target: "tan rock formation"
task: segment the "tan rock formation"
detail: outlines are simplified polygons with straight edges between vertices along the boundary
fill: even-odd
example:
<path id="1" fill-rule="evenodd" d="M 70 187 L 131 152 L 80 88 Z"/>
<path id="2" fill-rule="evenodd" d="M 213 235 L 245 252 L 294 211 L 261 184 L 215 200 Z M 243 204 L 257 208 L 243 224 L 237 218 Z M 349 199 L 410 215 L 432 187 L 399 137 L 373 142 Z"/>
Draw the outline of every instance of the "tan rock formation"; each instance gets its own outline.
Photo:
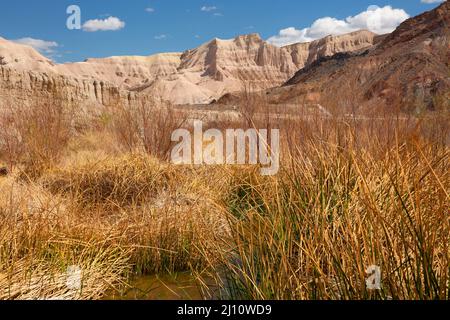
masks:
<path id="1" fill-rule="evenodd" d="M 374 45 L 378 36 L 376 34 L 366 30 L 362 30 L 339 36 L 330 36 L 308 43 L 302 43 L 290 45 L 285 47 L 291 54 L 292 58 L 298 69 L 300 69 L 311 64 L 320 58 L 332 56 L 337 53 L 348 52 L 355 52 L 370 48 Z"/>
<path id="2" fill-rule="evenodd" d="M 146 57 L 135 56 L 112 57 L 101 59 L 89 59 L 84 62 L 61 64 L 56 64 L 30 47 L 0 38 L 0 97 L 8 96 L 13 100 L 26 101 L 28 97 L 44 97 L 56 94 L 64 99 L 89 105 L 108 104 L 120 99 L 128 101 L 140 96 L 158 97 L 176 104 L 200 104 L 209 103 L 227 93 L 244 90 L 261 90 L 281 85 L 300 69 L 312 63 L 321 57 L 330 56 L 338 52 L 352 52 L 371 47 L 376 36 L 366 30 L 338 37 L 329 37 L 306 44 L 298 44 L 280 48 L 267 43 L 257 34 L 239 36 L 231 40 L 215 39 L 196 48 L 182 53 L 164 53 Z"/>

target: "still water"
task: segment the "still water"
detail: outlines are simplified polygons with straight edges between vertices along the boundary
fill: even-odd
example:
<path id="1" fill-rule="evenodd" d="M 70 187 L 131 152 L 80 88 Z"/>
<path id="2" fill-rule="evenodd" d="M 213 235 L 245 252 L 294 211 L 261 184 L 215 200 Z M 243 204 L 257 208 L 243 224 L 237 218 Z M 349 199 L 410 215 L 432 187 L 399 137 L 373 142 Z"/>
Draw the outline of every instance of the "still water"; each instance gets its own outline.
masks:
<path id="1" fill-rule="evenodd" d="M 192 275 L 188 273 L 178 273 L 171 275 L 157 275 L 137 277 L 130 282 L 130 286 L 124 289 L 120 292 L 115 292 L 106 297 L 107 300 L 201 300 L 203 299 L 200 288 Z"/>

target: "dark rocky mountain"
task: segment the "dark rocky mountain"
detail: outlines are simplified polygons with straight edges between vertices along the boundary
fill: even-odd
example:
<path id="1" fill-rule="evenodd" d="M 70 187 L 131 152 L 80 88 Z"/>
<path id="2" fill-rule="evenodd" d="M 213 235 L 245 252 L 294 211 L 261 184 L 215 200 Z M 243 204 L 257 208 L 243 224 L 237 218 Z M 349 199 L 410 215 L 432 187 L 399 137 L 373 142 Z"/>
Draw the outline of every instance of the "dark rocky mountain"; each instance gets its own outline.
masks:
<path id="1" fill-rule="evenodd" d="M 440 108 L 449 109 L 450 75 L 450 2 L 447 1 L 435 9 L 408 20 L 403 23 L 392 33 L 386 36 L 372 47 L 362 52 L 352 53 L 339 53 L 331 57 L 320 58 L 309 66 L 299 71 L 281 87 L 273 89 L 268 92 L 270 101 L 274 103 L 292 103 L 298 101 L 306 101 L 312 103 L 317 103 L 329 108 L 359 108 L 380 106 L 411 111 L 419 111 L 424 109 L 433 110 Z"/>

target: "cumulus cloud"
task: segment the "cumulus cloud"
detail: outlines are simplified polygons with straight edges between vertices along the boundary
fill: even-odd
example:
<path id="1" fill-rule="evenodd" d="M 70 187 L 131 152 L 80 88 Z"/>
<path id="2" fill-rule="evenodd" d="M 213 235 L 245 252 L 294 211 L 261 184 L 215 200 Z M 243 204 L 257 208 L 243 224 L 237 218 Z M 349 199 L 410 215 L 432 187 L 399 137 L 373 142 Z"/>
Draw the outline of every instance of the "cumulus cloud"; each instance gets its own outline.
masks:
<path id="1" fill-rule="evenodd" d="M 103 19 L 98 19 L 90 20 L 86 21 L 83 25 L 83 30 L 87 32 L 108 31 L 116 31 L 124 28 L 125 26 L 125 22 L 121 21 L 119 18 L 111 16 L 107 18 L 102 20 Z"/>
<path id="2" fill-rule="evenodd" d="M 281 30 L 278 35 L 269 38 L 268 42 L 278 46 L 282 46 L 302 42 L 307 42 L 322 38 L 328 35 L 339 35 L 363 29 L 369 30 L 378 34 L 383 34 L 392 32 L 401 23 L 410 17 L 403 9 L 395 9 L 390 6 L 380 7 L 372 5 L 368 9 L 354 16 L 350 16 L 343 20 L 330 17 L 326 17 L 318 19 L 309 27 L 300 30 L 292 27 Z"/>
<path id="3" fill-rule="evenodd" d="M 55 53 L 55 49 L 58 47 L 58 43 L 57 43 L 53 41 L 47 41 L 39 39 L 29 38 L 31 37 L 20 38 L 22 39 L 13 40 L 13 41 L 20 44 L 27 45 L 32 47 L 41 53 L 49 55 Z"/>
<path id="4" fill-rule="evenodd" d="M 154 13 L 155 11 L 155 9 L 150 7 L 148 7 L 144 10 L 149 13 Z"/>
<path id="5" fill-rule="evenodd" d="M 421 2 L 427 4 L 440 3 L 446 1 L 444 0 L 421 0 Z"/>

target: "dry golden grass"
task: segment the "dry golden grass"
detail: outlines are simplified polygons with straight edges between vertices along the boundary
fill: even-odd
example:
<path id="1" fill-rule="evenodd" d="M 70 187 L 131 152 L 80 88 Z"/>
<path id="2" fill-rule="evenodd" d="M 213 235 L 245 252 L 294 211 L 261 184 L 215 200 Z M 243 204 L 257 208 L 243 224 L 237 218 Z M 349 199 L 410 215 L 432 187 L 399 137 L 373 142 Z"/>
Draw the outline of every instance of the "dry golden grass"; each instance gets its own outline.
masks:
<path id="1" fill-rule="evenodd" d="M 282 169 L 276 177 L 261 177 L 257 167 L 196 166 L 173 166 L 161 160 L 167 153 L 167 143 L 157 144 L 158 134 L 148 128 L 153 115 L 143 111 L 136 126 L 102 116 L 86 129 L 73 132 L 60 129 L 66 118 L 62 116 L 51 118 L 50 140 L 39 139 L 34 143 L 2 131 L 0 137 L 9 139 L 10 144 L 2 144 L 1 157 L 13 170 L 10 176 L 0 179 L 0 299 L 99 299 L 109 290 L 124 285 L 132 275 L 192 271 L 204 285 L 206 295 L 224 298 L 271 299 L 449 299 L 449 201 L 450 185 L 449 176 L 448 117 L 424 118 L 399 117 L 347 118 L 310 115 L 289 120 L 271 119 L 269 114 L 248 112 L 243 122 L 225 125 L 282 129 Z M 382 291 L 370 291 L 365 287 L 366 269 L 371 265 L 379 265 L 382 271 Z M 69 290 L 65 284 L 67 267 L 77 265 L 83 270 L 82 289 L 78 291 Z M 24 121 L 20 132 L 37 134 L 35 130 L 45 130 L 44 123 L 30 122 L 30 130 Z M 129 145 L 117 135 L 130 136 L 136 145 Z M 147 127 L 147 137 L 137 134 Z M 8 123 L 14 126 L 18 123 L 13 117 Z M 166 131 L 173 127 L 174 121 L 169 121 Z M 164 126 L 159 114 L 157 126 Z"/>
<path id="2" fill-rule="evenodd" d="M 79 299 L 98 298 L 112 285 L 116 284 L 120 275 L 125 273 L 129 267 L 127 254 L 124 249 L 111 247 L 106 239 L 98 241 L 87 238 L 82 239 L 76 236 L 78 229 L 73 214 L 69 211 L 67 201 L 48 192 L 39 186 L 18 181 L 15 177 L 0 180 L 0 282 L 0 299 Z M 82 281 L 82 290 L 69 290 L 66 286 L 67 275 L 65 271 L 69 265 L 77 265 L 84 270 Z"/>
<path id="3" fill-rule="evenodd" d="M 66 168 L 56 168 L 49 172 L 40 180 L 52 192 L 69 196 L 85 207 L 94 206 L 121 208 L 128 205 L 139 205 L 147 200 L 158 197 L 158 193 L 168 188 L 174 174 L 168 165 L 163 164 L 144 155 L 130 155 L 93 161 L 89 160 L 85 163 L 81 162 Z"/>
<path id="4" fill-rule="evenodd" d="M 373 134 L 377 126 L 359 126 L 356 133 L 352 124 L 347 123 L 342 128 L 337 122 L 333 127 L 328 120 L 303 124 L 299 132 L 290 131 L 291 138 L 302 136 L 286 156 L 282 172 L 276 177 L 260 177 L 256 170 L 241 173 L 223 204 L 231 232 L 230 236 L 203 250 L 204 258 L 211 262 L 210 268 L 198 276 L 214 278 L 224 297 L 236 299 L 449 299 L 450 219 L 450 204 L 449 149 L 447 145 L 438 143 L 420 135 L 419 126 L 409 131 L 410 123 L 400 125 L 403 132 L 391 127 L 395 140 L 387 141 Z M 365 271 L 372 265 L 380 266 L 382 273 L 382 290 L 368 290 L 365 281 L 368 276 Z M 308 137 L 308 129 L 314 131 Z"/>
<path id="5" fill-rule="evenodd" d="M 132 275 L 184 271 L 201 267 L 205 263 L 198 249 L 201 244 L 210 242 L 211 230 L 224 230 L 224 221 L 216 213 L 211 191 L 204 187 L 205 171 L 175 168 L 143 155 L 132 154 L 116 157 L 85 160 L 76 164 L 65 158 L 65 165 L 44 171 L 36 181 L 22 180 L 20 173 L 1 180 L 0 213 L 0 298 L 21 299 L 94 299 L 99 298 L 118 285 L 124 285 L 127 278 Z M 81 292 L 70 291 L 65 286 L 66 268 L 72 265 L 79 266 L 83 271 L 83 287 Z"/>

